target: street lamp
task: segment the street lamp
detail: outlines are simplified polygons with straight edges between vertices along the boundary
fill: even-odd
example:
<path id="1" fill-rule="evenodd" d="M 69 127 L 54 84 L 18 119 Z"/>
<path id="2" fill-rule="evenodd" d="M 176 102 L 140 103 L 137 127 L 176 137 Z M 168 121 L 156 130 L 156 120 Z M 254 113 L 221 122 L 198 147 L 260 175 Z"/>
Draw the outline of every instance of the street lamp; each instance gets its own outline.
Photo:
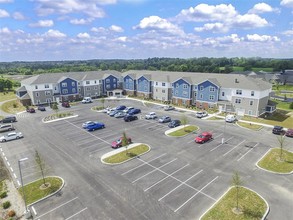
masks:
<path id="1" fill-rule="evenodd" d="M 31 215 L 30 210 L 28 210 L 26 202 L 26 199 L 24 189 L 22 176 L 21 167 L 21 162 L 28 160 L 27 156 L 26 158 L 19 159 L 18 162 L 20 174 L 20 178 L 21 182 L 23 195 L 24 199 L 25 209 L 25 218 L 27 219 L 31 217 Z"/>

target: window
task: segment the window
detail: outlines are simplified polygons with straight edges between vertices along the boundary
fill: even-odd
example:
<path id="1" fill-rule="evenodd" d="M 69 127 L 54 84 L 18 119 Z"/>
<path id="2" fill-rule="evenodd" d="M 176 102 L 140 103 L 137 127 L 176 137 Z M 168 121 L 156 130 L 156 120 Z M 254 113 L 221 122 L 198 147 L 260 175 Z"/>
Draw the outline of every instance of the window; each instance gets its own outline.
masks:
<path id="1" fill-rule="evenodd" d="M 51 91 L 45 91 L 45 95 L 47 96 L 51 95 Z"/>
<path id="2" fill-rule="evenodd" d="M 97 90 L 99 88 L 96 86 L 95 85 L 94 90 Z"/>
<path id="3" fill-rule="evenodd" d="M 171 83 L 172 88 L 174 85 L 174 83 Z"/>
<path id="4" fill-rule="evenodd" d="M 222 96 L 225 96 L 225 92 L 222 92 Z"/>
<path id="5" fill-rule="evenodd" d="M 75 86 L 75 82 L 72 82 L 71 85 L 74 86 Z"/>
<path id="6" fill-rule="evenodd" d="M 182 93 L 184 97 L 187 97 L 188 96 L 188 92 L 187 91 L 183 91 L 183 93 Z"/>
<path id="7" fill-rule="evenodd" d="M 45 88 L 49 88 L 49 85 L 47 84 L 45 84 Z"/>
<path id="8" fill-rule="evenodd" d="M 166 86 L 166 83 L 162 83 L 162 86 Z"/>
<path id="9" fill-rule="evenodd" d="M 63 87 L 67 87 L 67 83 L 65 82 L 60 85 Z"/>
<path id="10" fill-rule="evenodd" d="M 253 105 L 253 101 L 251 101 L 249 103 L 251 107 Z"/>
<path id="11" fill-rule="evenodd" d="M 251 96 L 254 96 L 254 91 L 251 91 Z"/>
<path id="12" fill-rule="evenodd" d="M 113 78 L 113 82 L 116 82 L 116 78 Z"/>
<path id="13" fill-rule="evenodd" d="M 98 81 L 94 80 L 94 84 L 97 84 L 97 82 Z"/>
<path id="14" fill-rule="evenodd" d="M 202 86 L 200 86 L 200 91 L 203 91 L 204 89 L 204 87 Z"/>
<path id="15" fill-rule="evenodd" d="M 72 88 L 72 93 L 76 93 L 76 89 L 74 88 Z"/>
<path id="16" fill-rule="evenodd" d="M 210 95 L 209 98 L 209 100 L 214 100 L 214 95 Z"/>
<path id="17" fill-rule="evenodd" d="M 147 91 L 147 86 L 144 86 L 143 89 L 145 91 Z"/>
<path id="18" fill-rule="evenodd" d="M 248 115 L 252 115 L 252 110 L 249 110 L 248 113 Z"/>
<path id="19" fill-rule="evenodd" d="M 194 92 L 194 97 L 198 96 L 197 95 L 197 92 Z"/>
<path id="20" fill-rule="evenodd" d="M 54 89 L 56 92 L 57 88 L 57 87 L 55 87 Z"/>
<path id="21" fill-rule="evenodd" d="M 90 85 L 90 81 L 86 81 L 87 86 L 89 83 Z"/>
<path id="22" fill-rule="evenodd" d="M 210 86 L 209 90 L 210 92 L 214 92 L 215 91 L 215 87 L 211 86 Z"/>
<path id="23" fill-rule="evenodd" d="M 242 95 L 242 90 L 236 90 L 236 94 L 238 95 Z"/>
<path id="24" fill-rule="evenodd" d="M 49 98 L 47 99 L 46 100 L 47 103 L 51 103 L 52 100 Z"/>
<path id="25" fill-rule="evenodd" d="M 38 89 L 38 87 L 39 86 L 35 85 L 35 89 Z"/>
<path id="26" fill-rule="evenodd" d="M 158 92 L 158 89 L 156 89 L 156 92 Z"/>
<path id="27" fill-rule="evenodd" d="M 236 97 L 235 102 L 236 103 L 240 104 L 241 103 L 241 99 L 237 99 Z"/>
<path id="28" fill-rule="evenodd" d="M 200 99 L 203 99 L 203 94 L 200 94 Z"/>
<path id="29" fill-rule="evenodd" d="M 81 88 L 78 88 L 78 91 L 81 92 Z"/>
<path id="30" fill-rule="evenodd" d="M 106 79 L 106 83 L 110 83 L 110 79 Z"/>
<path id="31" fill-rule="evenodd" d="M 176 88 L 179 88 L 179 84 L 177 82 L 176 84 Z"/>
<path id="32" fill-rule="evenodd" d="M 99 84 L 102 84 L 102 80 L 99 80 Z"/>
<path id="33" fill-rule="evenodd" d="M 175 93 L 175 95 L 178 95 L 178 90 L 176 90 Z"/>
<path id="34" fill-rule="evenodd" d="M 158 85 L 158 82 L 156 82 L 155 85 Z"/>
<path id="35" fill-rule="evenodd" d="M 36 97 L 40 96 L 39 95 L 38 91 L 36 94 Z"/>
<path id="36" fill-rule="evenodd" d="M 162 93 L 165 93 L 165 90 L 162 90 Z"/>
<path id="37" fill-rule="evenodd" d="M 116 84 L 113 84 L 113 88 L 115 89 L 116 88 Z"/>
<path id="38" fill-rule="evenodd" d="M 183 84 L 183 88 L 186 89 L 188 88 L 188 85 L 187 84 Z"/>
<path id="39" fill-rule="evenodd" d="M 90 89 L 92 88 L 88 87 L 87 86 L 86 91 L 90 91 Z"/>
<path id="40" fill-rule="evenodd" d="M 130 79 L 129 78 L 129 82 L 132 82 L 134 80 Z"/>
<path id="41" fill-rule="evenodd" d="M 197 85 L 194 85 L 194 90 L 197 90 L 198 89 Z"/>
<path id="42" fill-rule="evenodd" d="M 108 83 L 106 86 L 106 89 L 110 89 L 110 85 Z"/>
<path id="43" fill-rule="evenodd" d="M 62 92 L 64 94 L 68 94 L 68 90 L 67 89 L 63 89 Z"/>

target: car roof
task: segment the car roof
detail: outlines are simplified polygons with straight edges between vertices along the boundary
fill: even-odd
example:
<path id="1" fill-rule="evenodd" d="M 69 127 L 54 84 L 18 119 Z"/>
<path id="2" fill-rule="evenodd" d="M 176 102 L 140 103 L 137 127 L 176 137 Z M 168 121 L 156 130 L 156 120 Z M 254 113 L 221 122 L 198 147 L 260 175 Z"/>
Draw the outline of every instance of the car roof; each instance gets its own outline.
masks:
<path id="1" fill-rule="evenodd" d="M 205 135 L 211 135 L 211 133 L 209 132 L 203 132 L 200 134 Z"/>
<path id="2" fill-rule="evenodd" d="M 275 128 L 279 129 L 284 127 L 280 126 L 274 126 L 274 128 Z"/>

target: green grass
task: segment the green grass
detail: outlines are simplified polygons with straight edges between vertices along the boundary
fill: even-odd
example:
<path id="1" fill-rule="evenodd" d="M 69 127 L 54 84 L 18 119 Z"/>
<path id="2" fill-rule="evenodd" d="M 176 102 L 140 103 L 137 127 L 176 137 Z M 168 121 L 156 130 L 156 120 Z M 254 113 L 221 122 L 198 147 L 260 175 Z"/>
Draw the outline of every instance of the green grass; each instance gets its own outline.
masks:
<path id="1" fill-rule="evenodd" d="M 105 108 L 102 106 L 95 106 L 91 108 L 93 109 L 91 110 L 97 110 L 95 111 L 102 110 Z"/>
<path id="2" fill-rule="evenodd" d="M 273 72 L 273 68 L 265 67 L 266 68 L 260 67 L 254 67 L 253 66 L 252 71 L 257 72 L 262 70 L 266 72 Z M 240 72 L 244 71 L 244 68 L 239 66 L 233 66 L 233 71 L 237 71 Z"/>
<path id="3" fill-rule="evenodd" d="M 283 149 L 282 159 L 280 159 L 280 153 L 281 149 L 279 148 L 274 148 L 260 161 L 259 161 L 258 165 L 263 168 L 274 172 L 283 173 L 288 173 L 293 171 L 293 153 L 285 150 Z"/>
<path id="4" fill-rule="evenodd" d="M 0 193 L 4 191 L 5 189 L 5 181 L 4 180 L 0 182 Z"/>
<path id="5" fill-rule="evenodd" d="M 213 116 L 207 119 L 205 120 L 222 120 L 224 119 L 219 117 Z"/>
<path id="6" fill-rule="evenodd" d="M 261 129 L 263 126 L 249 123 L 243 122 L 237 122 L 238 125 L 242 127 L 257 131 Z"/>
<path id="7" fill-rule="evenodd" d="M 178 137 L 183 136 L 199 129 L 198 128 L 197 126 L 189 125 L 190 126 L 185 126 L 185 128 L 181 128 L 181 129 L 175 131 L 168 134 L 170 136 Z"/>
<path id="8" fill-rule="evenodd" d="M 27 109 L 17 100 L 10 100 L 12 101 L 8 101 L 2 104 L 1 109 L 5 112 L 13 114 L 15 114 L 22 111 L 24 111 Z"/>
<path id="9" fill-rule="evenodd" d="M 267 209 L 266 202 L 255 193 L 245 188 L 241 187 L 239 189 L 239 206 L 243 213 L 241 214 L 236 214 L 231 210 L 236 207 L 236 191 L 237 191 L 235 187 L 232 187 L 226 194 L 218 203 L 201 218 L 201 220 L 243 220 L 262 219 Z"/>
<path id="10" fill-rule="evenodd" d="M 279 109 L 287 111 L 293 111 L 293 109 L 291 109 L 289 108 L 290 104 L 290 102 L 286 102 L 278 100 L 272 99 L 274 100 L 270 100 L 273 101 L 277 106 L 276 105 L 277 109 Z"/>
<path id="11" fill-rule="evenodd" d="M 50 183 L 52 185 L 46 189 L 40 189 L 40 188 L 43 183 L 43 179 L 38 180 L 29 184 L 24 186 L 24 188 L 26 199 L 28 205 L 49 195 L 59 190 L 62 185 L 62 181 L 60 178 L 54 177 L 47 177 L 46 179 L 46 183 Z M 18 189 L 21 195 L 23 196 L 22 191 L 22 187 L 21 187 Z"/>
<path id="12" fill-rule="evenodd" d="M 0 92 L 0 102 L 6 101 L 9 100 L 16 99 L 16 96 L 14 92 L 10 91 L 11 92 L 7 92 L 3 93 L 5 92 Z"/>
<path id="13" fill-rule="evenodd" d="M 278 85 L 273 85 L 272 89 L 275 90 L 280 90 L 278 91 L 282 90 L 293 91 L 293 85 L 280 85 L 276 86 Z"/>
<path id="14" fill-rule="evenodd" d="M 132 158 L 140 155 L 148 151 L 149 150 L 149 146 L 145 145 L 146 144 L 142 144 L 127 150 L 127 154 L 126 151 L 126 150 L 111 156 L 104 159 L 103 161 L 107 163 L 115 164 L 117 163 L 121 163 L 128 160 Z"/>

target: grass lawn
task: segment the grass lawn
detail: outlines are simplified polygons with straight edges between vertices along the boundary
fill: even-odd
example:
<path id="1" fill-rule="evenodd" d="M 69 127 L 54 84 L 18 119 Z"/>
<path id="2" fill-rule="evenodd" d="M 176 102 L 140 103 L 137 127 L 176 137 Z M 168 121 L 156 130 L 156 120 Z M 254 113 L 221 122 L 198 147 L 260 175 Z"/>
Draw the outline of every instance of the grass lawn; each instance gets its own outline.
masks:
<path id="1" fill-rule="evenodd" d="M 16 96 L 14 92 L 12 91 L 8 92 L 5 92 L 5 95 L 4 92 L 0 92 L 0 102 L 6 101 L 9 100 L 16 99 Z"/>
<path id="2" fill-rule="evenodd" d="M 293 85 L 280 85 L 276 86 L 278 85 L 273 85 L 272 89 L 276 91 L 286 90 L 289 91 L 293 91 Z M 277 88 L 278 86 L 278 90 Z"/>
<path id="3" fill-rule="evenodd" d="M 148 151 L 149 150 L 149 146 L 145 145 L 146 144 L 142 144 L 135 147 L 131 148 L 127 150 L 128 154 L 127 152 L 126 154 L 126 150 L 111 156 L 104 159 L 103 161 L 107 163 L 111 163 L 114 164 L 123 162 L 128 160 L 132 158 L 140 155 Z"/>
<path id="4" fill-rule="evenodd" d="M 189 125 L 190 126 L 185 126 L 185 128 L 181 128 L 181 129 L 175 131 L 168 134 L 170 136 L 178 137 L 183 136 L 199 129 L 198 128 L 197 126 Z"/>
<path id="5" fill-rule="evenodd" d="M 41 189 L 41 187 L 43 183 L 43 179 L 38 180 L 29 184 L 24 186 L 24 188 L 26 199 L 28 205 L 51 194 L 59 190 L 62 185 L 62 181 L 60 178 L 56 177 L 46 177 L 46 183 L 49 183 L 50 185 L 51 186 L 45 189 Z M 23 196 L 22 191 L 22 187 L 21 187 L 18 189 L 21 195 Z"/>
<path id="6" fill-rule="evenodd" d="M 289 108 L 290 104 L 290 102 L 286 102 L 278 100 L 274 100 L 276 99 L 272 100 L 275 104 L 276 102 L 277 108 L 278 109 L 289 111 L 293 111 L 293 109 L 291 109 Z"/>
<path id="7" fill-rule="evenodd" d="M 279 148 L 274 148 L 260 161 L 259 161 L 258 165 L 264 169 L 275 172 L 284 173 L 288 173 L 293 171 L 293 153 L 285 150 L 283 148 L 283 153 L 282 160 L 280 160 L 280 153 L 281 149 Z"/>
<path id="8" fill-rule="evenodd" d="M 239 126 L 253 130 L 257 131 L 261 129 L 263 126 L 249 123 L 243 122 L 236 122 Z"/>
<path id="9" fill-rule="evenodd" d="M 211 117 L 205 120 L 224 120 L 224 119 L 219 117 L 213 116 Z"/>
<path id="10" fill-rule="evenodd" d="M 236 207 L 236 191 L 237 191 L 235 187 L 232 187 L 226 194 L 218 203 L 201 218 L 201 220 L 242 220 L 261 219 L 267 210 L 267 206 L 263 199 L 261 198 L 255 193 L 245 188 L 241 187 L 239 189 L 239 207 L 242 211 L 242 214 L 236 214 L 231 210 Z"/>
<path id="11" fill-rule="evenodd" d="M 22 111 L 24 111 L 27 109 L 17 100 L 12 100 L 7 102 L 6 102 L 2 104 L 1 109 L 5 112 L 13 114 L 15 114 Z"/>

